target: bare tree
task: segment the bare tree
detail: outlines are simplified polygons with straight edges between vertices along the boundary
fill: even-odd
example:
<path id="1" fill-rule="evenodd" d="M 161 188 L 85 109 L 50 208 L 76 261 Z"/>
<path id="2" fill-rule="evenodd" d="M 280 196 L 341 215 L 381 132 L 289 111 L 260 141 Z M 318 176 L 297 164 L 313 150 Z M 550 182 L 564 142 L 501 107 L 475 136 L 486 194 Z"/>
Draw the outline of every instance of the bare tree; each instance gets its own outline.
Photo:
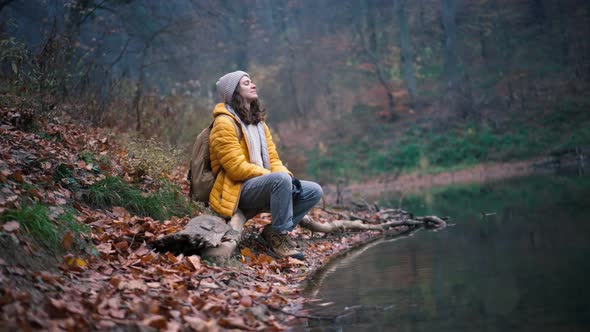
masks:
<path id="1" fill-rule="evenodd" d="M 361 16 L 363 20 L 354 26 L 356 33 L 360 40 L 360 45 L 365 56 L 374 68 L 376 77 L 378 81 L 386 91 L 388 103 L 388 109 L 391 114 L 395 114 L 395 110 L 396 100 L 393 94 L 393 88 L 387 70 L 380 60 L 378 49 L 375 12 L 376 9 L 372 2 L 360 1 L 360 6 Z M 354 9 L 351 5 L 351 9 L 354 10 Z"/>
<path id="2" fill-rule="evenodd" d="M 397 18 L 398 28 L 399 43 L 401 51 L 401 56 L 400 60 L 403 77 L 411 98 L 412 103 L 414 102 L 417 95 L 416 79 L 414 69 L 413 51 L 411 44 L 406 9 L 406 0 L 395 0 L 395 17 Z"/>

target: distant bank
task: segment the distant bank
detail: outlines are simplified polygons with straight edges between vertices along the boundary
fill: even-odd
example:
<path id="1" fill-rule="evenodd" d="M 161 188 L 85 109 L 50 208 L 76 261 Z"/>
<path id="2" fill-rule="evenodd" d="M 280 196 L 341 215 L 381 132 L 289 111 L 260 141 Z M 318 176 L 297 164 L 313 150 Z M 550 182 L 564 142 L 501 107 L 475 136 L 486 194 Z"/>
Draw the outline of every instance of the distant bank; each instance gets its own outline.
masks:
<path id="1" fill-rule="evenodd" d="M 434 173 L 423 173 L 415 172 L 398 176 L 384 176 L 357 183 L 342 184 L 339 189 L 335 184 L 323 185 L 326 204 L 333 205 L 337 203 L 338 191 L 340 191 L 341 201 L 345 204 L 353 200 L 365 199 L 370 200 L 381 196 L 386 193 L 398 192 L 403 193 L 410 193 L 424 190 L 432 187 L 456 184 L 481 183 L 526 175 L 541 172 L 552 172 L 554 169 L 538 168 L 534 166 L 545 164 L 551 158 L 543 157 L 523 161 L 486 163 L 457 170 Z"/>

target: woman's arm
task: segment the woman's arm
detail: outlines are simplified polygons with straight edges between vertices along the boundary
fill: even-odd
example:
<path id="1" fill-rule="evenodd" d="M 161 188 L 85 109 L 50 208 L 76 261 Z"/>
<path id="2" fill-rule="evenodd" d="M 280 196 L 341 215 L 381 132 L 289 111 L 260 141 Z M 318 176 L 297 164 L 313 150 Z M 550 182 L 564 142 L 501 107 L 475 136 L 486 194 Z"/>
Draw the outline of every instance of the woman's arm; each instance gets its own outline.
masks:
<path id="1" fill-rule="evenodd" d="M 245 181 L 251 178 L 270 173 L 269 171 L 263 168 L 249 162 L 243 152 L 241 147 L 233 120 L 228 116 L 217 116 L 210 133 L 209 142 L 212 151 L 219 161 L 221 166 L 229 177 L 235 181 Z"/>

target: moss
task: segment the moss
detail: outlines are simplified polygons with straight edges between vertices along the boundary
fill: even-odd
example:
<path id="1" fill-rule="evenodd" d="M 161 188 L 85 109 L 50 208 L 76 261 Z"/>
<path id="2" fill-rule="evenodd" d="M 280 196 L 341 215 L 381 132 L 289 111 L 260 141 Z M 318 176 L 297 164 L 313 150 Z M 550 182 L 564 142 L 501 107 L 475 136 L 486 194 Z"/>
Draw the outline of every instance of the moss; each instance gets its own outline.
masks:
<path id="1" fill-rule="evenodd" d="M 83 196 L 82 196 L 87 203 L 97 208 L 110 208 L 114 206 L 118 206 L 123 207 L 131 213 L 141 216 L 148 216 L 158 220 L 163 220 L 168 219 L 173 216 L 184 216 L 192 214 L 196 207 L 186 196 L 182 194 L 178 188 L 170 184 L 165 184 L 156 191 L 150 194 L 145 193 L 116 177 L 108 177 L 103 180 L 91 186 Z"/>
<path id="2" fill-rule="evenodd" d="M 20 209 L 12 209 L 5 212 L 0 218 L 4 222 L 15 220 L 19 222 L 22 230 L 38 242 L 53 250 L 61 249 L 61 241 L 63 234 L 69 231 L 74 235 L 75 242 L 79 244 L 80 249 L 86 245 L 81 238 L 81 234 L 87 234 L 89 230 L 88 226 L 75 220 L 74 216 L 74 212 L 68 209 L 61 209 L 57 212 L 52 212 L 49 207 L 40 203 L 35 203 Z"/>

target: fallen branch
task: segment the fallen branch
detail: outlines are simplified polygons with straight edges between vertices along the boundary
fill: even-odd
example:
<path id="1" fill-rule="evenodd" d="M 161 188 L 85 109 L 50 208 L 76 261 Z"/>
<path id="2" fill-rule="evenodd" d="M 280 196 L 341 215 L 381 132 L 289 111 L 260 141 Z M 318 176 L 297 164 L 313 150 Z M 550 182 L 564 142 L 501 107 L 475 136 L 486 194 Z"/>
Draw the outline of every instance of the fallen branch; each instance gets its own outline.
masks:
<path id="1" fill-rule="evenodd" d="M 301 220 L 300 225 L 314 232 L 330 233 L 335 231 L 356 230 L 371 230 L 384 231 L 389 228 L 401 226 L 412 226 L 423 225 L 424 221 L 410 220 L 398 220 L 377 224 L 366 224 L 359 220 L 337 220 L 326 223 L 322 223 L 315 221 L 308 216 L 306 216 Z"/>
<path id="2" fill-rule="evenodd" d="M 347 215 L 343 213 L 326 208 L 321 208 L 321 210 L 330 214 L 339 216 L 341 218 L 346 219 L 350 219 L 350 216 Z"/>
<path id="3" fill-rule="evenodd" d="M 169 251 L 175 253 L 196 254 L 206 259 L 218 262 L 224 262 L 232 256 L 242 239 L 246 218 L 242 212 L 238 210 L 228 223 L 217 217 L 204 215 L 191 219 L 184 229 L 179 232 L 168 235 L 152 243 L 152 247 L 160 251 Z M 332 211 L 328 212 L 347 218 L 324 223 L 319 222 L 306 215 L 299 225 L 314 232 L 329 233 L 338 231 L 369 230 L 384 232 L 391 228 L 406 226 L 415 228 L 423 226 L 429 228 L 441 228 L 447 225 L 445 221 L 435 216 L 425 216 L 412 219 L 410 213 L 400 209 L 388 209 L 374 214 L 378 220 L 373 220 L 355 215 L 356 219 L 348 221 L 349 217 L 341 213 Z"/>

